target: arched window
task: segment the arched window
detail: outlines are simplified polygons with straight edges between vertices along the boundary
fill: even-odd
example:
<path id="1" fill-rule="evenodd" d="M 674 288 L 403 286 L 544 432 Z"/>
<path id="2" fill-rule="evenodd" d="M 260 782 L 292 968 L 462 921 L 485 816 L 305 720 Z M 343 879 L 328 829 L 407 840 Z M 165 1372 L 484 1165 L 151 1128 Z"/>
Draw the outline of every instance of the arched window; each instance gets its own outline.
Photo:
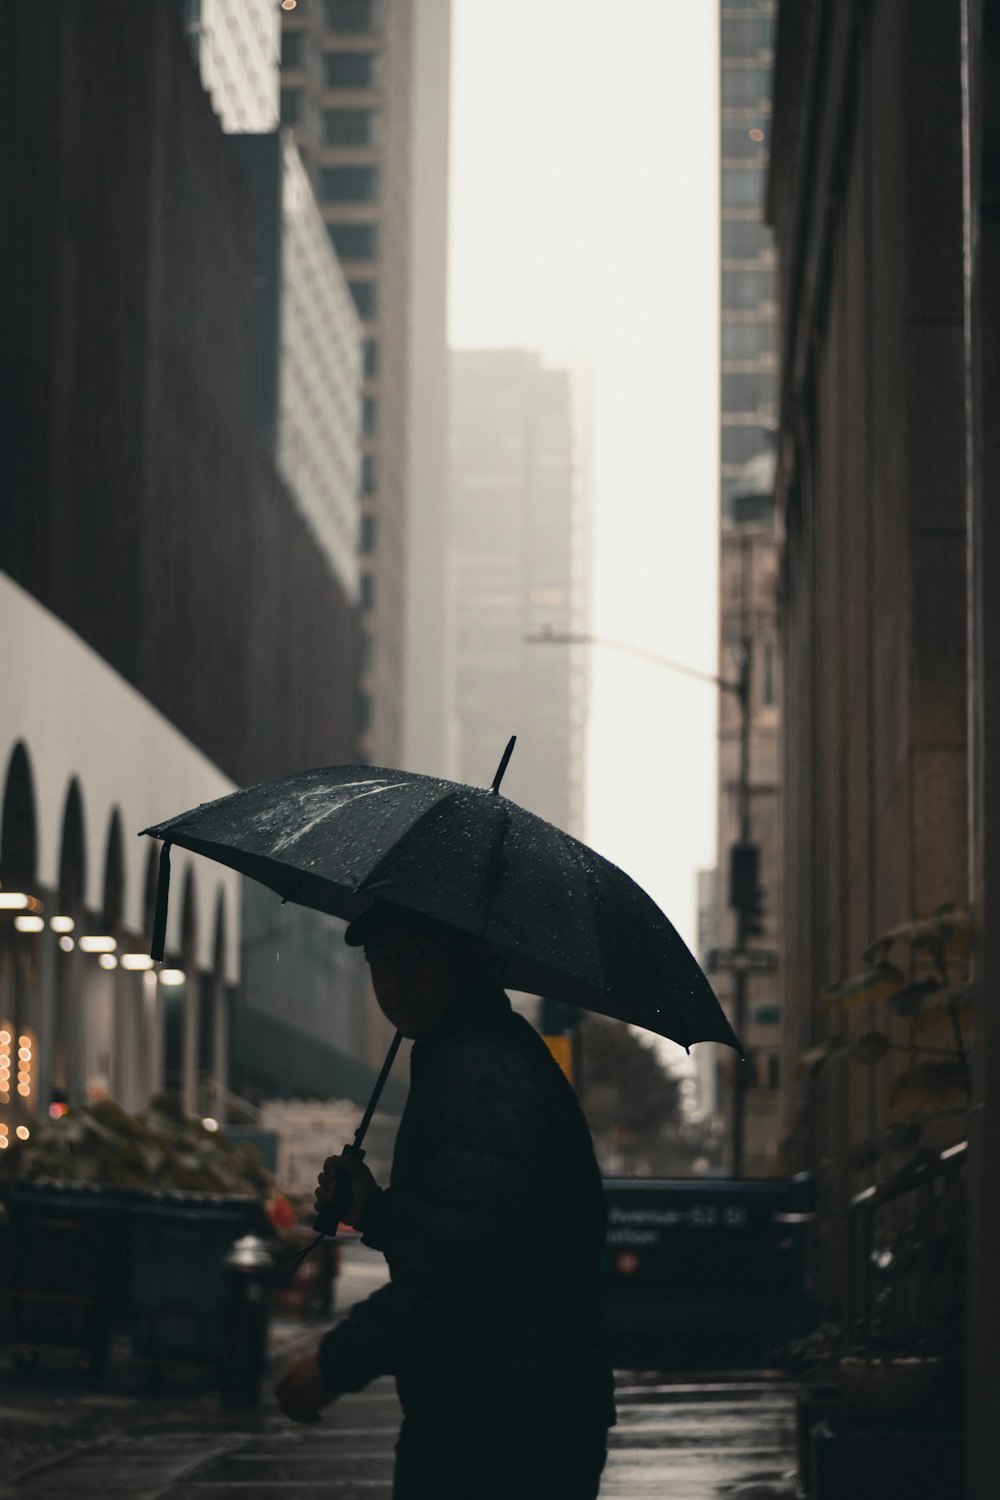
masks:
<path id="1" fill-rule="evenodd" d="M 58 902 L 62 912 L 73 914 L 83 908 L 86 886 L 86 845 L 83 800 L 78 779 L 74 776 L 68 789 L 64 809 L 59 867 Z"/>
<path id="2" fill-rule="evenodd" d="M 5 779 L 0 827 L 0 878 L 8 888 L 34 887 L 37 875 L 37 829 L 34 784 L 29 757 L 22 741 L 13 750 Z"/>
<path id="3" fill-rule="evenodd" d="M 114 933 L 122 922 L 124 899 L 124 863 L 121 818 L 119 810 L 115 808 L 110 821 L 106 844 L 102 909 L 102 930 L 107 933 Z"/>

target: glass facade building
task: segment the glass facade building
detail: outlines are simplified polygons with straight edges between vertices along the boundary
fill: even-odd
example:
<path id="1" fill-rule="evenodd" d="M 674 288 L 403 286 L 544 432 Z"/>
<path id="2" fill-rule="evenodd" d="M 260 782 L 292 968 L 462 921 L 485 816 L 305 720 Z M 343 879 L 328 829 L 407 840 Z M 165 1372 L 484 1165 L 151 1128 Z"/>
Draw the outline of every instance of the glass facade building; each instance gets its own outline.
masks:
<path id="1" fill-rule="evenodd" d="M 749 674 L 749 837 L 759 850 L 763 908 L 761 931 L 749 938 L 749 946 L 773 951 L 780 949 L 782 900 L 781 853 L 780 683 L 777 605 L 778 540 L 774 523 L 774 433 L 777 421 L 778 320 L 776 255 L 772 232 L 763 219 L 769 152 L 775 0 L 720 0 L 720 504 L 719 607 L 720 677 L 733 681 L 745 650 Z M 719 972 L 712 981 L 747 1049 L 741 1096 L 732 1067 L 713 1080 L 701 1079 L 700 1109 L 707 1117 L 719 1104 L 729 1131 L 739 1109 L 743 1123 L 743 1170 L 750 1176 L 770 1175 L 778 1167 L 781 1022 L 777 974 L 749 977 L 741 989 L 730 972 Z M 718 870 L 728 871 L 730 846 L 741 837 L 740 710 L 734 694 L 723 693 L 719 706 Z M 736 946 L 736 925 L 723 878 L 718 881 L 714 925 L 721 948 Z"/>
<path id="2" fill-rule="evenodd" d="M 420 671 L 425 658 L 440 659 L 442 579 L 437 577 L 441 557 L 446 456 L 443 402 L 448 380 L 445 350 L 445 286 L 449 0 L 302 0 L 281 15 L 281 118 L 293 133 L 364 329 L 361 534 L 357 539 L 367 664 L 362 685 L 365 751 L 372 760 L 398 765 L 405 755 L 443 767 L 439 748 L 420 756 L 410 743 L 409 679 L 416 674 L 425 685 L 415 716 L 442 725 L 447 717 L 426 683 L 442 675 Z M 425 537 L 430 538 L 427 557 L 414 555 Z"/>
<path id="3" fill-rule="evenodd" d="M 720 23 L 721 358 L 721 469 L 723 510 L 739 486 L 743 465 L 766 447 L 776 422 L 777 321 L 774 244 L 771 230 L 762 220 L 768 153 L 774 7 L 770 0 L 722 0 Z"/>

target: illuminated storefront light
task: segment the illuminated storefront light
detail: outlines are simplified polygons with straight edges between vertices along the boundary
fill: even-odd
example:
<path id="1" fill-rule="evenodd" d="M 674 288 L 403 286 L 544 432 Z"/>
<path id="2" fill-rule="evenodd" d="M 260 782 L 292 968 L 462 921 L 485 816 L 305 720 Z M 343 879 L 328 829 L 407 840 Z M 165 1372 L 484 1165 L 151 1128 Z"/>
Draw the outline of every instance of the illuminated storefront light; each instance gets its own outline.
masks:
<path id="1" fill-rule="evenodd" d="M 26 1099 L 31 1097 L 32 1085 L 31 1063 L 34 1047 L 32 1036 L 28 1033 L 23 1033 L 18 1036 L 18 1078 L 17 1091 L 20 1096 Z"/>
<path id="2" fill-rule="evenodd" d="M 0 1029 L 0 1104 L 10 1103 L 11 1071 L 12 1043 L 12 1034 L 9 1027 L 5 1026 Z"/>
<path id="3" fill-rule="evenodd" d="M 121 968 L 131 971 L 145 971 L 153 968 L 153 960 L 148 954 L 138 953 L 123 953 L 120 957 Z"/>

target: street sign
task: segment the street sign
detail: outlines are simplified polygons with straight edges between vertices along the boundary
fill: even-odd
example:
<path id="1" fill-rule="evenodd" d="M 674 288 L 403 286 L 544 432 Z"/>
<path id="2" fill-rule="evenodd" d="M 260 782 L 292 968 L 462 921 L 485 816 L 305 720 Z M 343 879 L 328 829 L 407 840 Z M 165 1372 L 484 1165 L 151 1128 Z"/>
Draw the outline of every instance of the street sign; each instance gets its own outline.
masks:
<path id="1" fill-rule="evenodd" d="M 706 968 L 709 973 L 721 971 L 740 972 L 751 974 L 773 973 L 778 968 L 778 953 L 773 950 L 717 948 L 709 950 L 706 956 Z"/>

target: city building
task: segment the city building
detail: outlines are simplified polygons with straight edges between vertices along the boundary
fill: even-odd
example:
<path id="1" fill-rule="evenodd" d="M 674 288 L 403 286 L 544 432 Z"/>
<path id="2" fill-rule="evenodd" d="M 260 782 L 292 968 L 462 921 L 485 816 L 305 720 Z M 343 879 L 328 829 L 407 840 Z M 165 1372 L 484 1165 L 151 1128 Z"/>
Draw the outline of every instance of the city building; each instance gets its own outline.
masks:
<path id="1" fill-rule="evenodd" d="M 259 211 L 259 321 L 261 339 L 258 380 L 260 422 L 272 439 L 278 469 L 307 526 L 346 593 L 354 601 L 358 596 L 358 551 L 362 386 L 362 330 L 344 274 L 333 250 L 294 142 L 284 133 L 235 135 L 234 141 L 254 189 Z"/>
<path id="2" fill-rule="evenodd" d="M 305 765 L 358 759 L 358 610 L 335 554 L 286 480 L 262 406 L 262 355 L 268 346 L 260 197 L 237 142 L 224 132 L 197 75 L 178 6 L 111 0 L 94 11 L 72 0 L 0 13 L 3 202 L 19 230 L 0 244 L 0 448 L 6 488 L 0 515 L 0 607 L 4 639 L 0 763 L 0 1024 L 0 1033 L 17 1039 L 26 1092 L 0 1099 L 0 1134 L 27 1128 L 57 1090 L 74 1101 L 107 1091 L 132 1108 L 166 1085 L 188 1110 L 198 1109 L 206 1082 L 226 1092 L 236 1035 L 250 1013 L 240 988 L 249 952 L 237 881 L 220 867 L 177 853 L 166 970 L 153 975 L 147 962 L 156 852 L 134 834 L 173 811 Z M 302 1014 L 265 1038 L 270 1082 L 294 1089 L 293 1040 L 333 1095 L 362 1097 L 371 1075 L 358 1060 L 364 996 L 323 950 L 315 958 Z M 347 344 L 337 356 L 347 405 L 357 400 L 357 364 Z M 357 329 L 340 282 L 344 330 Z"/>
<path id="3" fill-rule="evenodd" d="M 181 0 L 186 30 L 205 87 L 224 132 L 262 133 L 277 129 L 279 113 L 279 86 L 280 12 L 273 0 Z"/>
<path id="4" fill-rule="evenodd" d="M 719 745 L 717 949 L 731 950 L 741 945 L 740 919 L 730 903 L 730 850 L 741 841 L 756 847 L 762 910 L 742 936 L 752 945 L 776 954 L 780 946 L 782 896 L 780 833 L 780 693 L 777 577 L 780 540 L 775 526 L 773 434 L 777 416 L 778 337 L 774 240 L 764 218 L 775 0 L 722 1 L 720 8 L 721 298 L 719 676 L 736 684 L 746 657 L 748 734 L 748 788 L 742 789 L 742 709 L 737 693 L 720 692 Z M 723 957 L 714 965 L 713 984 L 747 1050 L 747 1063 L 740 1065 L 729 1053 L 719 1059 L 718 1102 L 729 1114 L 731 1140 L 741 1136 L 739 1169 L 748 1176 L 770 1175 L 778 1170 L 782 1036 L 777 973 L 738 974 Z"/>
<path id="5" fill-rule="evenodd" d="M 697 944 L 696 955 L 703 968 L 709 967 L 711 953 L 718 945 L 719 887 L 719 871 L 715 868 L 696 871 L 697 909 Z M 694 1049 L 692 1074 L 696 1083 L 696 1091 L 693 1096 L 692 1111 L 695 1118 L 702 1121 L 714 1120 L 720 1107 L 719 1092 L 718 1064 L 713 1048 L 704 1045 Z"/>
<path id="6" fill-rule="evenodd" d="M 584 648 L 543 649 L 527 640 L 547 628 L 559 633 L 585 630 L 586 562 L 580 544 L 583 526 L 575 475 L 570 380 L 566 371 L 545 368 L 538 354 L 523 351 L 461 350 L 452 353 L 451 424 L 451 579 L 458 778 L 488 787 L 510 734 L 518 734 L 518 744 L 504 779 L 504 793 L 552 823 L 581 836 L 587 677 Z"/>
<path id="7" fill-rule="evenodd" d="M 443 610 L 446 500 L 446 357 L 445 304 L 450 0 L 300 0 L 282 13 L 281 119 L 294 133 L 338 257 L 343 265 L 365 330 L 362 507 L 358 544 L 365 647 L 363 748 L 373 763 L 400 764 L 412 750 L 411 768 L 445 772 L 447 718 L 440 657 L 446 640 Z"/>
<path id="8" fill-rule="evenodd" d="M 1000 1464 L 1000 1294 L 996 1274 L 1000 1235 L 996 1166 L 1000 1143 L 1000 1031 L 997 1027 L 1000 749 L 1000 612 L 995 583 L 1000 549 L 996 334 L 1000 321 L 998 8 L 987 0 L 948 5 L 783 4 L 777 28 L 769 215 L 779 243 L 782 369 L 776 496 L 784 542 L 782 562 L 786 889 L 784 987 L 788 1060 L 801 1063 L 786 1100 L 786 1132 L 819 1182 L 816 1268 L 824 1311 L 856 1349 L 877 1310 L 882 1350 L 901 1339 L 964 1365 L 964 1435 L 945 1424 L 928 1434 L 924 1417 L 899 1417 L 911 1452 L 939 1452 L 946 1438 L 955 1456 L 949 1491 L 978 1500 L 994 1495 Z M 918 986 L 916 1010 L 899 1001 L 899 980 L 883 968 L 884 989 L 848 986 L 881 958 Z M 848 1227 L 870 1213 L 872 1253 L 860 1264 Z M 891 1282 L 878 1282 L 886 1245 L 900 1249 Z M 870 1301 L 848 1299 L 854 1268 Z M 873 1052 L 858 1043 L 875 1032 L 884 1039 Z M 930 1085 L 951 1078 L 949 1098 Z"/>

